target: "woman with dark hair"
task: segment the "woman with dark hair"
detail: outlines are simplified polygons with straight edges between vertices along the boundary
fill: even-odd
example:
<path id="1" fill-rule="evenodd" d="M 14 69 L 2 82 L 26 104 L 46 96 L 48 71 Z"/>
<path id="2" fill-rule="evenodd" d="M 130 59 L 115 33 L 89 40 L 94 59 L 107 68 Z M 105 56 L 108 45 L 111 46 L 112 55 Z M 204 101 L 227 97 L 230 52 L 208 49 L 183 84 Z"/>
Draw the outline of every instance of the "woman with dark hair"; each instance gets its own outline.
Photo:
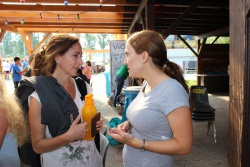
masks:
<path id="1" fill-rule="evenodd" d="M 91 62 L 90 61 L 86 61 L 86 66 L 84 68 L 84 73 L 86 76 L 88 80 L 88 82 L 86 83 L 90 84 L 91 76 L 91 69 L 92 71 L 91 66 Z"/>
<path id="2" fill-rule="evenodd" d="M 38 73 L 34 74 L 39 76 L 27 78 L 20 87 L 27 87 L 35 89 L 29 97 L 29 122 L 31 134 L 31 142 L 34 150 L 37 154 L 41 154 L 41 158 L 42 166 L 46 167 L 77 166 L 97 167 L 102 166 L 102 162 L 101 157 L 96 147 L 94 140 L 84 140 L 87 130 L 87 126 L 92 126 L 85 123 L 81 122 L 81 111 L 85 101 L 82 101 L 80 92 L 75 81 L 72 77 L 77 75 L 77 71 L 82 65 L 82 48 L 77 37 L 66 35 L 56 35 L 51 38 L 46 46 L 39 52 L 35 55 L 33 70 Z M 101 130 L 103 122 L 101 119 L 96 125 L 97 130 Z M 88 94 L 92 93 L 92 89 L 86 82 L 86 88 Z"/>
<path id="3" fill-rule="evenodd" d="M 125 62 L 128 66 L 130 78 L 143 78 L 144 80 L 142 88 L 137 96 L 130 104 L 126 112 L 128 120 L 121 124 L 116 128 L 108 129 L 108 134 L 116 140 L 125 144 L 123 151 L 123 158 L 124 166 L 129 167 L 135 166 L 154 167 L 162 166 L 172 167 L 174 166 L 173 155 L 186 155 L 191 151 L 192 145 L 192 126 L 191 113 L 189 103 L 188 87 L 183 77 L 181 68 L 176 64 L 167 60 L 166 47 L 163 38 L 157 32 L 149 30 L 145 30 L 133 34 L 128 39 L 126 43 L 125 50 L 126 57 Z"/>

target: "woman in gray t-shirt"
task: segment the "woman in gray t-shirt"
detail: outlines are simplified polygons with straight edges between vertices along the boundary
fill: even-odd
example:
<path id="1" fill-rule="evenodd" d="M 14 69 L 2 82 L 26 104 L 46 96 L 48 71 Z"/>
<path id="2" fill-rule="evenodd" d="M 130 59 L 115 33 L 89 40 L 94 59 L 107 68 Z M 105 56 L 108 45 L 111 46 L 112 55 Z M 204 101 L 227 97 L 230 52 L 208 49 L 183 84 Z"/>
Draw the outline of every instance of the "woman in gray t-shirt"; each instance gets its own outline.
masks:
<path id="1" fill-rule="evenodd" d="M 186 155 L 191 151 L 192 143 L 192 126 L 191 113 L 189 105 L 188 87 L 182 75 L 182 71 L 178 65 L 168 60 L 166 53 L 166 47 L 163 40 L 159 34 L 150 30 L 145 30 L 136 33 L 129 37 L 127 41 L 125 51 L 126 57 L 125 62 L 128 66 L 130 78 L 142 78 L 145 80 L 139 93 L 135 99 L 131 103 L 127 109 L 127 115 L 128 121 L 125 121 L 116 128 L 108 129 L 108 134 L 116 140 L 125 144 L 123 151 L 124 166 L 129 167 L 141 166 L 146 167 L 174 167 L 173 155 Z"/>

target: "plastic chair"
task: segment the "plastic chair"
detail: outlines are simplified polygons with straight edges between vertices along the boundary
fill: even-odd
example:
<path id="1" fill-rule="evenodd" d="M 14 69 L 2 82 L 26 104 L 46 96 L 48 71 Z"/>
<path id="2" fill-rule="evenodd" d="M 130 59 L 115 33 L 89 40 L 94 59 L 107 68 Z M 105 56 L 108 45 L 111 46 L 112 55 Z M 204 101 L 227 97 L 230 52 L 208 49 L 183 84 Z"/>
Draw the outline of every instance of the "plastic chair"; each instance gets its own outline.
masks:
<path id="1" fill-rule="evenodd" d="M 102 158 L 103 167 L 105 167 L 105 163 L 107 151 L 108 150 L 109 142 L 107 138 L 101 133 L 100 134 L 100 154 Z"/>
<path id="2" fill-rule="evenodd" d="M 190 91 L 190 95 L 193 101 L 192 118 L 192 120 L 197 121 L 206 121 L 208 122 L 207 129 L 207 135 L 208 135 L 210 128 L 210 127 L 213 123 L 214 127 L 214 140 L 216 144 L 216 135 L 215 118 L 215 109 L 209 105 L 208 93 L 206 87 L 202 86 L 191 86 Z"/>

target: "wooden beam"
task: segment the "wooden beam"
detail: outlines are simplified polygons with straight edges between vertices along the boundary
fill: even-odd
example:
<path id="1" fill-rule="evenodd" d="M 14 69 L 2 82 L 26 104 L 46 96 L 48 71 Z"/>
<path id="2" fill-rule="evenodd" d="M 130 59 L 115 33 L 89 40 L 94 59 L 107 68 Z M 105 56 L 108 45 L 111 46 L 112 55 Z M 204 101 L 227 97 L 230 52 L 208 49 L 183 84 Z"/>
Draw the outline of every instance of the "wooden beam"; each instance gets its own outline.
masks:
<path id="1" fill-rule="evenodd" d="M 118 23 L 122 24 L 123 22 L 123 20 L 121 19 L 91 19 L 85 18 L 87 19 L 78 20 L 70 18 L 61 18 L 59 21 L 56 17 L 54 18 L 47 18 L 46 21 L 41 19 L 35 19 L 30 18 L 24 19 L 24 24 L 29 23 L 34 23 L 34 24 L 38 23 L 42 23 L 46 24 L 50 23 L 57 24 L 68 23 L 72 24 L 89 23 Z M 20 24 L 21 18 L 20 21 L 13 21 L 13 23 L 14 24 Z M 124 23 L 131 23 L 131 22 L 129 19 L 128 21 L 124 21 Z M 9 22 L 9 26 L 10 24 L 11 26 L 12 22 Z"/>
<path id="2" fill-rule="evenodd" d="M 44 42 L 52 33 L 50 32 L 48 32 L 45 37 L 41 40 L 31 52 L 32 55 Z"/>
<path id="3" fill-rule="evenodd" d="M 204 1 L 202 0 L 195 0 L 190 7 L 186 9 L 182 15 L 180 15 L 180 17 L 166 30 L 162 32 L 162 36 L 163 35 L 167 38 L 182 22 L 188 17 L 193 10 L 195 10 L 200 3 Z"/>
<path id="4" fill-rule="evenodd" d="M 21 36 L 26 47 L 28 54 L 31 55 L 32 54 L 31 50 L 32 52 L 32 33 L 30 32 L 25 32 L 21 30 L 18 30 L 18 32 Z M 25 38 L 28 37 L 28 40 Z"/>
<path id="5" fill-rule="evenodd" d="M 129 7 L 128 10 L 124 11 L 124 7 L 118 6 L 111 7 L 109 6 L 103 6 L 101 7 L 101 11 L 99 11 L 100 6 L 93 6 L 89 7 L 83 6 L 52 6 L 38 5 L 32 6 L 34 5 L 8 5 L 0 4 L 0 10 L 3 11 L 23 11 L 27 10 L 28 11 L 52 11 L 57 13 L 60 12 L 68 11 L 75 12 L 82 12 L 80 13 L 89 12 L 110 12 L 130 14 L 134 14 L 137 7 Z"/>
<path id="6" fill-rule="evenodd" d="M 218 29 L 214 31 L 209 32 L 201 35 L 197 36 L 197 39 L 201 39 L 206 38 L 213 36 L 224 35 L 228 33 L 229 33 L 229 26 L 227 27 L 223 27 L 225 28 Z"/>
<path id="7" fill-rule="evenodd" d="M 145 18 L 144 18 L 142 14 L 141 13 L 140 18 L 143 30 L 147 29 L 146 28 Z"/>
<path id="8" fill-rule="evenodd" d="M 146 6 L 145 9 L 146 13 L 145 11 L 146 17 L 146 29 L 155 30 L 155 23 L 154 8 L 154 2 L 150 1 L 148 1 Z"/>
<path id="9" fill-rule="evenodd" d="M 6 32 L 7 31 L 2 29 L 0 35 L 0 43 L 1 43 L 4 36 Z"/>
<path id="10" fill-rule="evenodd" d="M 103 0 L 103 1 L 102 5 L 107 4 L 111 4 L 119 6 L 138 6 L 138 5 L 137 1 L 131 1 L 128 3 L 127 4 L 126 0 Z M 80 0 L 82 1 L 76 0 L 69 0 L 71 1 L 67 1 L 72 4 L 74 3 L 75 4 L 92 4 L 101 5 L 100 0 Z M 39 4 L 44 3 L 61 3 L 63 6 L 64 4 L 62 0 L 52 0 L 54 1 L 48 0 L 26 0 L 26 3 L 35 3 Z M 19 1 L 16 0 L 0 0 L 0 3 L 5 2 L 15 2 L 15 3 Z"/>
<path id="11" fill-rule="evenodd" d="M 13 26 L 7 25 L 9 26 L 3 25 L 5 24 L 0 24 L 0 29 L 9 31 L 15 33 L 17 32 L 17 29 Z"/>
<path id="12" fill-rule="evenodd" d="M 100 33 L 117 34 L 123 34 L 127 32 L 128 31 L 124 32 L 122 32 L 128 29 L 116 29 L 118 30 L 112 29 L 104 29 L 94 28 L 96 29 L 90 28 L 74 28 L 73 31 L 73 33 Z M 46 32 L 59 33 L 72 33 L 72 28 L 65 27 L 63 28 L 32 28 L 18 29 L 18 33 L 20 31 L 28 31 L 44 33 Z"/>
<path id="13" fill-rule="evenodd" d="M 141 13 L 145 6 L 147 2 L 147 0 L 142 0 L 140 5 L 139 6 L 137 11 L 131 24 L 128 30 L 128 33 L 126 34 L 130 34 L 132 29 L 134 26 L 136 22 L 141 14 Z"/>
<path id="14" fill-rule="evenodd" d="M 182 35 L 177 35 L 188 48 L 194 53 L 197 58 L 199 55 L 198 53 L 194 51 L 192 47 L 180 36 Z"/>
<path id="15" fill-rule="evenodd" d="M 220 36 L 218 36 L 210 43 L 213 44 L 217 41 Z"/>
<path id="16" fill-rule="evenodd" d="M 131 21 L 134 17 L 134 14 L 126 14 L 124 17 L 123 13 L 108 12 L 104 12 L 100 13 L 99 11 L 95 12 L 91 12 L 73 11 L 64 11 L 59 13 L 60 15 L 61 13 L 60 18 L 69 18 L 77 20 L 77 14 L 79 14 L 81 20 L 88 18 L 94 19 L 131 19 Z M 26 12 L 20 11 L 0 11 L 0 17 L 4 19 L 2 20 L 16 20 L 19 18 L 30 19 L 45 20 L 48 18 L 56 18 L 57 20 L 57 15 L 58 13 L 53 12 L 55 11 L 24 11 Z M 43 17 L 43 19 L 41 19 L 40 12 Z"/>
<path id="17" fill-rule="evenodd" d="M 202 41 L 202 43 L 198 49 L 198 53 L 200 53 L 202 49 L 202 48 L 206 43 L 207 38 L 204 38 Z M 200 41 L 199 39 L 198 41 Z"/>

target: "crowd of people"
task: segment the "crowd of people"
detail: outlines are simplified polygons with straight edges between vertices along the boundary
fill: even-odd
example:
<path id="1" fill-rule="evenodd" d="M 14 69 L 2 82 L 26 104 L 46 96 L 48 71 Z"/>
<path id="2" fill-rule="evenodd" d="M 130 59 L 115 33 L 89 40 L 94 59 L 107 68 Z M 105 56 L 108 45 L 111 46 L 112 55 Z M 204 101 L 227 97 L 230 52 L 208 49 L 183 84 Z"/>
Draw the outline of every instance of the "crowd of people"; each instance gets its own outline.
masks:
<path id="1" fill-rule="evenodd" d="M 7 57 L 9 58 L 3 59 L 2 64 L 2 70 L 4 74 L 5 79 L 9 80 L 9 78 L 10 80 L 12 75 L 11 74 L 13 71 L 13 69 L 16 63 L 14 59 L 15 58 L 10 58 L 10 56 Z M 26 57 L 22 59 L 19 58 L 21 57 L 18 57 L 20 61 L 19 60 L 18 65 L 20 69 L 20 71 L 21 71 L 27 67 L 28 63 L 27 59 Z"/>
<path id="2" fill-rule="evenodd" d="M 82 93 L 76 82 L 75 77 L 79 76 L 84 79 L 83 83 L 87 94 L 91 94 L 93 91 L 90 85 L 91 75 L 91 65 L 90 61 L 86 61 L 86 66 L 83 66 L 82 55 L 82 47 L 80 43 L 79 38 L 67 35 L 54 35 L 38 52 L 31 56 L 29 61 L 25 67 L 20 67 L 21 62 L 19 57 L 14 57 L 14 64 L 12 70 L 13 80 L 16 91 L 12 95 L 7 92 L 4 84 L 4 80 L 0 78 L 0 126 L 3 127 L 0 132 L 0 167 L 10 166 L 10 162 L 3 158 L 1 156 L 6 148 L 6 139 L 11 134 L 14 140 L 9 142 L 15 143 L 13 151 L 13 161 L 15 158 L 16 163 L 13 167 L 20 166 L 20 160 L 17 153 L 17 146 L 31 140 L 31 146 L 34 152 L 40 156 L 39 162 L 43 167 L 75 166 L 98 167 L 103 166 L 101 155 L 99 153 L 100 149 L 96 141 L 84 139 L 87 131 L 87 126 L 92 126 L 81 121 L 81 110 L 84 104 L 84 98 L 80 98 Z M 157 166 L 163 166 L 174 167 L 173 155 L 186 155 L 191 151 L 192 145 L 192 124 L 189 103 L 188 87 L 182 75 L 181 67 L 167 59 L 166 48 L 162 36 L 156 32 L 149 30 L 144 30 L 133 34 L 128 39 L 126 43 L 125 52 L 126 57 L 122 68 L 117 74 L 115 78 L 121 82 L 117 91 L 118 95 L 123 80 L 128 77 L 135 78 L 143 78 L 142 88 L 136 98 L 132 102 L 127 109 L 127 120 L 116 127 L 107 129 L 108 135 L 121 143 L 124 143 L 123 154 L 123 162 L 125 167 L 140 166 L 150 167 Z M 27 112 L 28 119 L 23 113 L 22 107 L 15 95 L 26 94 Z M 102 130 L 104 120 L 100 119 L 95 126 L 97 130 Z M 26 73 L 28 77 L 21 78 Z"/>

